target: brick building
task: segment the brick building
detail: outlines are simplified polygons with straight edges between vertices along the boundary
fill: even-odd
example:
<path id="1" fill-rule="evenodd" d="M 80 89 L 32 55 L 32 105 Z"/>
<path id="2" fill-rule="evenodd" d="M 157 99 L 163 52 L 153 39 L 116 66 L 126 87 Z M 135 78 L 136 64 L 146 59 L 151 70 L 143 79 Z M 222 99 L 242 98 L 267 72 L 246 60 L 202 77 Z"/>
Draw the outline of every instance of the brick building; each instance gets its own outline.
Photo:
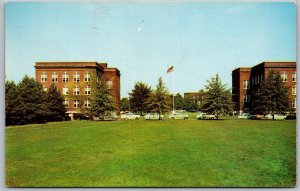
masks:
<path id="1" fill-rule="evenodd" d="M 235 109 L 238 113 L 245 112 L 251 112 L 252 106 L 253 108 L 253 103 L 251 97 L 257 93 L 257 89 L 259 85 L 268 75 L 271 70 L 280 74 L 282 79 L 285 84 L 285 86 L 289 88 L 289 95 L 291 102 L 292 107 L 296 110 L 296 62 L 263 62 L 253 67 L 243 67 L 237 68 L 232 71 L 232 100 L 234 103 L 236 108 Z"/>
<path id="2" fill-rule="evenodd" d="M 116 68 L 108 68 L 107 63 L 89 62 L 36 62 L 35 66 L 36 72 L 36 80 L 40 82 L 43 86 L 45 91 L 49 88 L 52 83 L 55 83 L 59 91 L 61 92 L 65 99 L 65 104 L 67 109 L 67 113 L 72 117 L 74 113 L 81 113 L 83 108 L 90 108 L 90 98 L 95 87 L 97 82 L 98 84 L 103 78 L 109 90 L 110 95 L 114 103 L 116 113 L 120 113 L 120 71 Z"/>
<path id="3" fill-rule="evenodd" d="M 199 105 L 203 104 L 204 100 L 204 92 L 188 92 L 184 93 L 184 98 L 192 100 L 192 101 L 198 105 Z"/>

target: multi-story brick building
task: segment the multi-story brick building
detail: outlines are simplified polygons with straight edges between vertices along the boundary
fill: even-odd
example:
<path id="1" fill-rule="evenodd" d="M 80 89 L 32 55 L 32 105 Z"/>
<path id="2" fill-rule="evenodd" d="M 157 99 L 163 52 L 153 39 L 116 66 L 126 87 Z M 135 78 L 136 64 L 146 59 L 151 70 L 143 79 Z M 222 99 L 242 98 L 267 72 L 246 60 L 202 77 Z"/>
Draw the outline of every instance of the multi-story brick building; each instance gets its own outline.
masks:
<path id="1" fill-rule="evenodd" d="M 65 104 L 67 109 L 67 113 L 72 117 L 74 113 L 81 113 L 84 108 L 90 108 L 90 99 L 93 92 L 93 88 L 103 79 L 106 84 L 110 94 L 115 106 L 115 110 L 118 114 L 120 111 L 120 71 L 116 68 L 108 68 L 107 63 L 89 62 L 36 62 L 35 66 L 36 72 L 36 80 L 42 83 L 45 91 L 49 88 L 52 83 L 55 83 L 59 91 L 61 92 L 65 99 Z"/>
<path id="2" fill-rule="evenodd" d="M 206 93 L 202 92 L 188 92 L 184 93 L 184 98 L 188 99 L 193 100 L 193 102 L 197 104 L 198 105 L 199 105 L 203 104 L 204 100 L 204 94 Z"/>
<path id="3" fill-rule="evenodd" d="M 257 93 L 257 89 L 260 83 L 265 80 L 271 70 L 280 74 L 282 79 L 285 84 L 285 86 L 289 88 L 289 95 L 291 102 L 292 107 L 296 110 L 296 62 L 263 62 L 253 67 L 243 67 L 237 68 L 232 71 L 232 100 L 235 105 L 236 111 L 240 113 L 243 112 L 250 112 L 253 107 L 252 97 Z"/>

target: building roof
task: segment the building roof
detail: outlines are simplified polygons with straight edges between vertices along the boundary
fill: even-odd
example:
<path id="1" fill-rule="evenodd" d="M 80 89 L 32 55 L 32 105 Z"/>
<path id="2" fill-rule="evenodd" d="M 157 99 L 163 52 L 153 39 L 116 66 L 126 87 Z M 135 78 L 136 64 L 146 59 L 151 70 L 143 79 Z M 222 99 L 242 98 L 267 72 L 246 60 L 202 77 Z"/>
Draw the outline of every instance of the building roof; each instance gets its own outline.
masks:
<path id="1" fill-rule="evenodd" d="M 265 61 L 263 62 L 258 64 L 253 67 L 261 66 L 262 65 L 263 67 L 270 68 L 296 68 L 296 62 L 294 61 Z"/>
<path id="2" fill-rule="evenodd" d="M 236 68 L 231 72 L 242 71 L 247 71 L 248 72 L 249 70 L 250 72 L 252 67 L 238 67 L 240 68 Z"/>
<path id="3" fill-rule="evenodd" d="M 103 71 L 110 71 L 115 72 L 119 75 L 120 75 L 120 71 L 116 68 L 109 68 L 107 67 L 107 63 L 101 62 L 102 63 L 94 61 L 89 62 L 83 61 L 85 62 L 36 62 L 35 67 L 37 69 L 57 68 L 97 68 Z"/>

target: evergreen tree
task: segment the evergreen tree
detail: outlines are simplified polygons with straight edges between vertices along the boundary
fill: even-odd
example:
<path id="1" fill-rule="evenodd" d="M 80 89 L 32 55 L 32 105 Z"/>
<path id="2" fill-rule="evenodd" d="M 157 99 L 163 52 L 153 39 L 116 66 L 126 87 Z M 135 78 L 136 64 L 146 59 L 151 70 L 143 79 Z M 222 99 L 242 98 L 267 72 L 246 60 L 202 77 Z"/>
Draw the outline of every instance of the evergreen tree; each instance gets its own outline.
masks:
<path id="1" fill-rule="evenodd" d="M 21 118 L 18 107 L 21 105 L 21 98 L 18 89 L 17 85 L 12 81 L 6 81 L 5 84 L 5 119 L 6 125 L 11 125 L 18 124 L 18 123 L 21 119 Z"/>
<path id="2" fill-rule="evenodd" d="M 203 106 L 203 111 L 216 115 L 217 120 L 218 119 L 220 115 L 230 112 L 232 109 L 231 93 L 229 89 L 226 89 L 226 85 L 222 84 L 218 74 L 217 75 L 206 82 L 209 83 L 205 86 L 207 90 L 206 95 L 206 97 Z"/>
<path id="3" fill-rule="evenodd" d="M 142 115 L 143 113 L 148 112 L 148 108 L 146 103 L 148 98 L 150 97 L 151 89 L 148 85 L 142 82 L 137 82 L 134 87 L 134 88 L 131 93 L 129 93 L 130 98 L 129 96 L 130 109 L 134 112 L 138 112 Z"/>
<path id="4" fill-rule="evenodd" d="M 122 98 L 120 102 L 121 106 L 119 107 L 121 107 L 121 111 L 129 111 L 130 109 L 129 99 L 127 98 Z"/>
<path id="5" fill-rule="evenodd" d="M 101 83 L 96 84 L 96 88 L 94 90 L 93 96 L 91 100 L 91 108 L 90 108 L 93 115 L 100 118 L 102 121 L 104 118 L 104 116 L 114 110 L 113 103 L 113 102 L 110 97 L 108 90 L 105 84 L 102 79 Z"/>
<path id="6" fill-rule="evenodd" d="M 20 120 L 17 122 L 21 124 L 34 123 L 41 123 L 45 122 L 45 120 L 47 113 L 47 108 L 45 98 L 45 93 L 43 90 L 43 86 L 33 78 L 31 78 L 26 75 L 18 84 L 18 91 L 20 98 L 20 105 L 17 106 L 16 111 Z"/>
<path id="7" fill-rule="evenodd" d="M 174 104 L 175 110 L 179 110 L 184 109 L 184 105 L 185 107 L 184 102 L 184 98 L 180 95 L 182 94 L 177 93 L 174 97 Z"/>
<path id="8" fill-rule="evenodd" d="M 66 110 L 64 103 L 64 98 L 58 90 L 55 84 L 51 84 L 48 91 L 46 95 L 47 114 L 47 121 L 60 121 L 64 120 L 65 116 Z"/>
<path id="9" fill-rule="evenodd" d="M 275 112 L 282 113 L 290 110 L 290 104 L 288 92 L 288 88 L 284 86 L 284 84 L 279 74 L 274 72 L 275 71 L 271 71 L 266 79 L 260 85 L 260 86 L 257 91 L 253 96 L 253 111 L 257 113 L 262 114 L 272 113 L 273 115 L 273 120 L 274 118 L 274 114 Z"/>
<path id="10" fill-rule="evenodd" d="M 160 117 L 160 115 L 171 110 L 172 101 L 170 97 L 167 89 L 161 77 L 160 77 L 155 91 L 153 91 L 147 101 L 147 104 L 150 110 L 159 114 L 159 119 Z"/>

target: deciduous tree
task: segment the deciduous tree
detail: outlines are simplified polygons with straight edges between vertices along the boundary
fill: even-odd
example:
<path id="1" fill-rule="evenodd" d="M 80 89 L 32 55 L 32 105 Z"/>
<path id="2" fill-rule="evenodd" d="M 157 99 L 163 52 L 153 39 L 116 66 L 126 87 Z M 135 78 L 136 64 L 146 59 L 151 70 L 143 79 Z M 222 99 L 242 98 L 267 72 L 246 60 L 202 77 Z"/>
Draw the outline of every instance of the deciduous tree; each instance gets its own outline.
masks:
<path id="1" fill-rule="evenodd" d="M 20 117 L 20 121 L 18 123 L 24 124 L 31 123 L 41 123 L 45 122 L 47 113 L 47 106 L 45 103 L 45 99 L 46 95 L 44 91 L 43 90 L 43 86 L 33 78 L 31 78 L 26 75 L 18 84 L 18 93 L 20 97 L 20 105 L 17 106 L 17 112 Z"/>
<path id="2" fill-rule="evenodd" d="M 130 110 L 130 106 L 129 99 L 127 98 L 122 98 L 120 102 L 121 107 L 120 105 L 122 111 L 129 111 Z"/>
<path id="3" fill-rule="evenodd" d="M 142 115 L 144 112 L 148 112 L 147 101 L 147 100 L 150 96 L 151 91 L 151 87 L 150 87 L 146 84 L 142 82 L 137 82 L 134 87 L 134 88 L 130 94 L 129 92 L 129 96 L 130 108 L 133 112 L 138 112 Z"/>

